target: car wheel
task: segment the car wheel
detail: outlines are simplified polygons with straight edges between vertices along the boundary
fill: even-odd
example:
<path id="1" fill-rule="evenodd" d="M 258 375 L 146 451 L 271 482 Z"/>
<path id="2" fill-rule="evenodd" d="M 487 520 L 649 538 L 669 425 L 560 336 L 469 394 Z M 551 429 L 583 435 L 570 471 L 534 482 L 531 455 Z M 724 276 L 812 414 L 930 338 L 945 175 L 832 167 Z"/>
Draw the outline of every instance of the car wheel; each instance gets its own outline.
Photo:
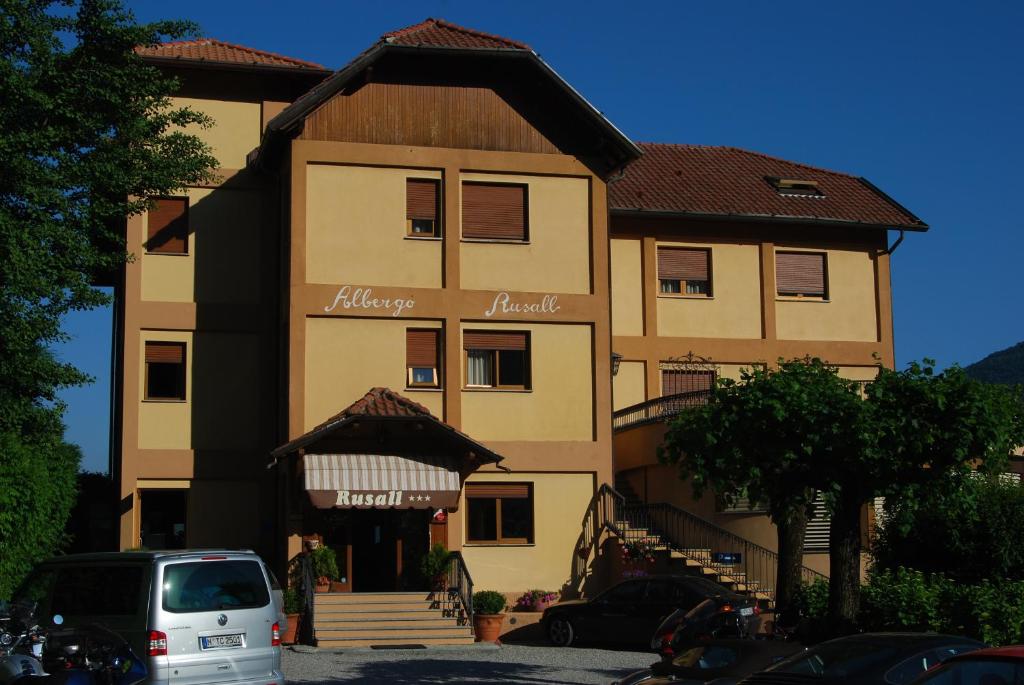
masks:
<path id="1" fill-rule="evenodd" d="M 575 630 L 570 620 L 564 617 L 557 616 L 550 619 L 547 630 L 548 638 L 553 645 L 561 647 L 566 647 L 571 645 L 576 638 Z"/>

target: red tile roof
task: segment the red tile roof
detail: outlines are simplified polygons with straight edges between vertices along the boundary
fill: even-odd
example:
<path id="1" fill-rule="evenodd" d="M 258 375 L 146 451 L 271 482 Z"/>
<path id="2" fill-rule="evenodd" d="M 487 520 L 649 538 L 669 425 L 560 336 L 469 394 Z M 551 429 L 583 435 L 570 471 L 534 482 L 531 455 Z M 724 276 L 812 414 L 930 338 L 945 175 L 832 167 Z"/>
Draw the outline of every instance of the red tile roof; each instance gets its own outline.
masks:
<path id="1" fill-rule="evenodd" d="M 393 44 L 411 46 L 445 47 L 454 48 L 488 48 L 530 50 L 529 46 L 521 42 L 459 26 L 441 19 L 428 18 L 423 22 L 401 29 L 384 34 L 380 40 Z"/>
<path id="2" fill-rule="evenodd" d="M 840 221 L 899 228 L 926 229 L 925 223 L 863 179 L 851 175 L 814 167 L 732 147 L 639 143 L 644 155 L 627 167 L 623 177 L 609 185 L 609 199 L 612 210 L 631 210 L 716 216 L 796 218 L 811 221 Z M 787 196 L 779 194 L 765 177 L 773 177 L 815 182 L 824 197 Z"/>
<path id="3" fill-rule="evenodd" d="M 374 387 L 361 398 L 338 414 L 327 421 L 327 423 L 343 418 L 359 416 L 390 417 L 409 417 L 426 416 L 435 418 L 426 407 L 401 395 L 386 387 Z"/>
<path id="4" fill-rule="evenodd" d="M 169 42 L 151 46 L 143 46 L 136 48 L 136 52 L 145 57 L 186 60 L 239 65 L 285 67 L 304 69 L 327 70 L 322 65 L 311 62 L 209 38 L 198 38 L 193 40 Z"/>

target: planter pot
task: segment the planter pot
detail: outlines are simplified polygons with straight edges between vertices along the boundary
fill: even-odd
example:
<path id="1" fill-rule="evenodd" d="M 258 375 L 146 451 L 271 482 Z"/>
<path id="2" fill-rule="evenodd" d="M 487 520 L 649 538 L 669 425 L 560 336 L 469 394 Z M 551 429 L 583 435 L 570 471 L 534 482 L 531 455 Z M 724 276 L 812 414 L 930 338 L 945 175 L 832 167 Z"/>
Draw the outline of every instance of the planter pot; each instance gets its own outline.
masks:
<path id="1" fill-rule="evenodd" d="M 301 614 L 287 614 L 287 629 L 281 634 L 281 643 L 291 645 L 296 643 L 298 628 Z"/>
<path id="2" fill-rule="evenodd" d="M 532 606 L 532 612 L 543 612 L 550 606 L 555 602 L 550 601 L 540 600 L 536 600 Z"/>
<path id="3" fill-rule="evenodd" d="M 317 583 L 314 587 L 314 592 L 319 593 L 325 593 L 330 592 L 331 586 L 329 582 L 327 583 Z"/>
<path id="4" fill-rule="evenodd" d="M 504 619 L 504 614 L 474 614 L 473 619 L 475 637 L 475 641 L 480 642 L 493 642 L 497 643 L 500 635 Z"/>

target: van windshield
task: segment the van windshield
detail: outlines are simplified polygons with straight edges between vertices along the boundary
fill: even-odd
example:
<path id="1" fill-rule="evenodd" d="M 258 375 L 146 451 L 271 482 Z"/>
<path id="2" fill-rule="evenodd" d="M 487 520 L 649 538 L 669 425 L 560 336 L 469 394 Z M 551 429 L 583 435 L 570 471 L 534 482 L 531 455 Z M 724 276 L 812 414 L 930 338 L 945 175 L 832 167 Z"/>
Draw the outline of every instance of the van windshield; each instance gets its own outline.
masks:
<path id="1" fill-rule="evenodd" d="M 163 609 L 176 613 L 188 613 L 234 609 L 256 608 L 266 606 L 270 601 L 266 580 L 257 561 L 225 560 L 169 564 L 164 567 L 163 582 Z"/>

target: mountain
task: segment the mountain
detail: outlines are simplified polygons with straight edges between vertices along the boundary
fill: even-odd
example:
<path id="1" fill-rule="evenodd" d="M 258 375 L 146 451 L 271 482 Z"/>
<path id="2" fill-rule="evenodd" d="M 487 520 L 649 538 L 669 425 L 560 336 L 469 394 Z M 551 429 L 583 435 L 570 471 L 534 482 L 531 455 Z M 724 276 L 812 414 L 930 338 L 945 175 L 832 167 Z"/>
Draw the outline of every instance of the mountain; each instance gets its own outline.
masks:
<path id="1" fill-rule="evenodd" d="M 1020 342 L 1014 346 L 991 354 L 979 361 L 966 367 L 965 370 L 968 375 L 980 381 L 1012 385 L 1017 384 L 1024 384 L 1024 342 Z"/>

